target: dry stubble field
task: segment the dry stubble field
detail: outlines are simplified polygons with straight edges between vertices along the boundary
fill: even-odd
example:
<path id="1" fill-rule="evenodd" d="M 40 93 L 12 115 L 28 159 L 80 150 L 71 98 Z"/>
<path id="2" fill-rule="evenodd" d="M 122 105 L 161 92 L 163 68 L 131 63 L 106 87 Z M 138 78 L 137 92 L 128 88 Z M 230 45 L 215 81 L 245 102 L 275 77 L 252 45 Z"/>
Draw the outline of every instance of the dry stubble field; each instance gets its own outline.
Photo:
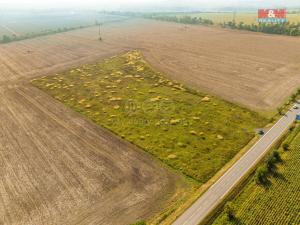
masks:
<path id="1" fill-rule="evenodd" d="M 149 62 L 155 67 L 166 73 L 172 78 L 193 87 L 222 97 L 226 99 L 260 111 L 272 111 L 282 104 L 287 97 L 300 86 L 300 38 L 291 37 L 230 30 L 201 26 L 180 25 L 180 24 L 153 21 L 148 23 L 144 22 L 142 27 L 134 26 L 128 28 L 119 30 L 121 36 L 109 36 L 110 40 L 117 40 L 122 43 L 124 39 L 130 43 L 129 46 L 135 45 L 143 50 L 144 54 Z"/>
<path id="2" fill-rule="evenodd" d="M 0 187 L 0 224 L 10 225 L 15 224 L 25 225 L 72 224 L 128 224 L 141 217 L 146 217 L 159 207 L 164 195 L 172 190 L 176 185 L 174 176 L 161 167 L 135 148 L 82 118 L 44 94 L 30 86 L 24 85 L 5 89 L 1 85 L 1 107 L 0 111 L 1 121 L 1 131 L 0 140 L 1 144 L 0 159 L 1 174 Z"/>
<path id="3" fill-rule="evenodd" d="M 262 110 L 273 108 L 286 98 L 300 83 L 299 71 L 300 47 L 300 39 L 223 30 L 213 28 L 188 26 L 150 21 L 135 21 L 104 27 L 104 42 L 97 41 L 97 28 L 91 28 L 18 42 L 0 46 L 0 101 L 1 125 L 0 138 L 1 142 L 0 221 L 4 224 L 122 224 L 131 222 L 135 219 L 151 215 L 156 211 L 164 193 L 174 193 L 175 177 L 145 155 L 124 142 L 86 120 L 28 84 L 29 79 L 43 75 L 51 74 L 69 67 L 114 55 L 136 48 L 141 49 L 149 62 L 173 78 L 193 86 L 247 106 Z"/>
<path id="4" fill-rule="evenodd" d="M 65 34 L 46 37 L 0 46 L 0 126 L 0 224 L 8 225 L 87 224 L 128 224 L 140 218 L 146 218 L 159 210 L 165 198 L 172 195 L 178 182 L 177 178 L 144 153 L 97 126 L 68 109 L 47 95 L 29 85 L 27 78 L 47 73 L 51 73 L 76 64 L 91 60 L 105 58 L 126 50 L 120 46 L 112 47 L 105 43 L 101 44 L 97 41 L 75 36 L 71 34 Z"/>

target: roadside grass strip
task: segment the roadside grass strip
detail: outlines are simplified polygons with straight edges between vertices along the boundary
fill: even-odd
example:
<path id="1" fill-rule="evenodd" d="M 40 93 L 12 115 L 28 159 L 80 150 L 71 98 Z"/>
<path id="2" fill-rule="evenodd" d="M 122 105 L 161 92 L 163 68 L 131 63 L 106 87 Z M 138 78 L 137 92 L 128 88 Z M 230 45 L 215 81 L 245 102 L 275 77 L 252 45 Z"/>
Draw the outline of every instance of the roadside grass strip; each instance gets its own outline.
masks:
<path id="1" fill-rule="evenodd" d="M 300 175 L 299 171 L 300 163 L 300 138 L 299 127 L 289 135 L 288 139 L 294 135 L 297 134 L 290 144 L 289 150 L 285 151 L 281 148 L 280 151 L 281 152 L 283 161 L 277 167 L 276 175 L 269 177 L 269 184 L 267 187 L 257 184 L 254 176 L 237 197 L 231 202 L 232 208 L 235 218 L 230 221 L 225 211 L 225 210 L 217 217 L 213 224 L 216 225 L 223 224 L 262 224 L 266 225 L 277 224 L 300 224 Z"/>

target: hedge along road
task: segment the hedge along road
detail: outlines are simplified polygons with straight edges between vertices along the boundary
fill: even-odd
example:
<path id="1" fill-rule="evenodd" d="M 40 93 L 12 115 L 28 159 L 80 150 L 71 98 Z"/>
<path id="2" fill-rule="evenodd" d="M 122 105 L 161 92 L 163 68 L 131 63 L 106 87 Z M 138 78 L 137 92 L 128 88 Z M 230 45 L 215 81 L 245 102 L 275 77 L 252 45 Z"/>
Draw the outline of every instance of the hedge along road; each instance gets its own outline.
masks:
<path id="1" fill-rule="evenodd" d="M 296 109 L 292 108 L 289 112 L 280 119 L 258 142 L 244 155 L 212 186 L 187 210 L 172 224 L 175 225 L 197 225 L 203 221 L 212 211 L 216 207 L 221 203 L 224 199 L 234 188 L 250 170 L 260 161 L 270 148 L 281 136 L 289 127 L 295 120 L 296 115 L 300 113 L 300 108 Z M 299 103 L 295 104 L 300 107 Z"/>

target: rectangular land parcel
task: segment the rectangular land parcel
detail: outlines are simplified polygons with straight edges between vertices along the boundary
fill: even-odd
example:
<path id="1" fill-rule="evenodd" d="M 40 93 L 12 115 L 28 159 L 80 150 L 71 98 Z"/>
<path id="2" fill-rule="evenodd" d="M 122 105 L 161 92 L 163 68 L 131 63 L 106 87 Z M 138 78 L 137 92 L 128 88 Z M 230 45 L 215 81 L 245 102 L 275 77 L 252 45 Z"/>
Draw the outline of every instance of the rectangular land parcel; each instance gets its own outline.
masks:
<path id="1" fill-rule="evenodd" d="M 134 51 L 126 54 L 93 64 L 83 66 L 51 76 L 39 78 L 32 81 L 34 85 L 50 94 L 58 100 L 102 126 L 117 134 L 121 137 L 135 144 L 156 157 L 177 171 L 201 183 L 205 182 L 210 178 L 254 137 L 254 129 L 265 125 L 266 120 L 258 114 L 215 97 L 202 94 L 186 88 L 178 82 L 169 80 L 159 72 L 152 69 L 144 60 L 139 51 Z"/>

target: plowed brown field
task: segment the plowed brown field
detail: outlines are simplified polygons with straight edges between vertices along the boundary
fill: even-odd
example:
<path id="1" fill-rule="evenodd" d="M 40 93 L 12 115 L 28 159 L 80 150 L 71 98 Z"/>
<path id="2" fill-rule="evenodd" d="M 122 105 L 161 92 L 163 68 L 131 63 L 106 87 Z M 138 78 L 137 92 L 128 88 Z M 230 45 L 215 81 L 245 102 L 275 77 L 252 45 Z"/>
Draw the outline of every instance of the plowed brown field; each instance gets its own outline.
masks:
<path id="1" fill-rule="evenodd" d="M 128 224 L 139 218 L 145 218 L 157 210 L 167 194 L 171 194 L 175 186 L 175 177 L 165 170 L 143 153 L 106 131 L 96 126 L 36 89 L 26 85 L 9 85 L 9 88 L 1 86 L 0 111 L 1 121 L 0 144 L 0 176 L 0 224 L 40 225 L 55 224 Z"/>
<path id="2" fill-rule="evenodd" d="M 175 193 L 178 178 L 141 151 L 107 131 L 100 128 L 29 84 L 27 79 L 45 73 L 51 73 L 76 64 L 91 60 L 105 58 L 126 50 L 126 48 L 114 47 L 107 44 L 78 37 L 73 37 L 73 34 L 64 34 L 0 46 L 0 188 L 0 225 L 45 225 L 98 224 L 124 225 L 142 218 L 146 218 L 159 210 L 169 197 Z"/>
<path id="3" fill-rule="evenodd" d="M 164 201 L 163 195 L 174 193 L 174 189 L 176 177 L 164 169 L 149 157 L 132 146 L 91 123 L 30 85 L 28 81 L 32 78 L 46 74 L 51 74 L 72 66 L 105 58 L 136 48 L 141 49 L 151 64 L 165 72 L 172 78 L 182 81 L 187 84 L 223 97 L 229 100 L 258 109 L 272 109 L 278 105 L 300 84 L 299 68 L 300 56 L 300 38 L 274 36 L 223 30 L 212 28 L 188 26 L 151 21 L 132 21 L 103 28 L 104 42 L 97 41 L 98 28 L 91 28 L 2 45 L 0 45 L 0 174 L 0 224 L 10 225 L 102 224 L 126 224 L 138 218 L 143 218 L 153 214 Z"/>
<path id="4" fill-rule="evenodd" d="M 24 77 L 30 77 L 56 71 L 67 66 L 94 60 L 98 58 L 115 54 L 125 50 L 141 49 L 149 62 L 154 66 L 173 78 L 193 87 L 222 97 L 228 100 L 259 110 L 273 110 L 280 106 L 287 97 L 300 86 L 300 38 L 230 30 L 200 26 L 194 26 L 155 21 L 139 20 L 134 20 L 102 27 L 104 40 L 101 44 L 98 40 L 98 27 L 79 30 L 0 46 L 0 68 L 2 73 L 1 80 Z"/>
<path id="5" fill-rule="evenodd" d="M 270 111 L 281 105 L 291 93 L 300 87 L 300 38 L 275 35 L 268 35 L 259 33 L 227 30 L 225 29 L 201 26 L 193 26 L 164 22 L 153 21 L 149 22 L 142 22 L 139 26 L 137 25 L 126 28 L 118 29 L 118 35 L 108 35 L 107 39 L 117 41 L 114 43 L 129 43 L 125 46 L 134 46 L 141 49 L 149 62 L 155 67 L 166 73 L 170 77 L 193 87 L 222 97 L 226 99 L 260 111 Z"/>

